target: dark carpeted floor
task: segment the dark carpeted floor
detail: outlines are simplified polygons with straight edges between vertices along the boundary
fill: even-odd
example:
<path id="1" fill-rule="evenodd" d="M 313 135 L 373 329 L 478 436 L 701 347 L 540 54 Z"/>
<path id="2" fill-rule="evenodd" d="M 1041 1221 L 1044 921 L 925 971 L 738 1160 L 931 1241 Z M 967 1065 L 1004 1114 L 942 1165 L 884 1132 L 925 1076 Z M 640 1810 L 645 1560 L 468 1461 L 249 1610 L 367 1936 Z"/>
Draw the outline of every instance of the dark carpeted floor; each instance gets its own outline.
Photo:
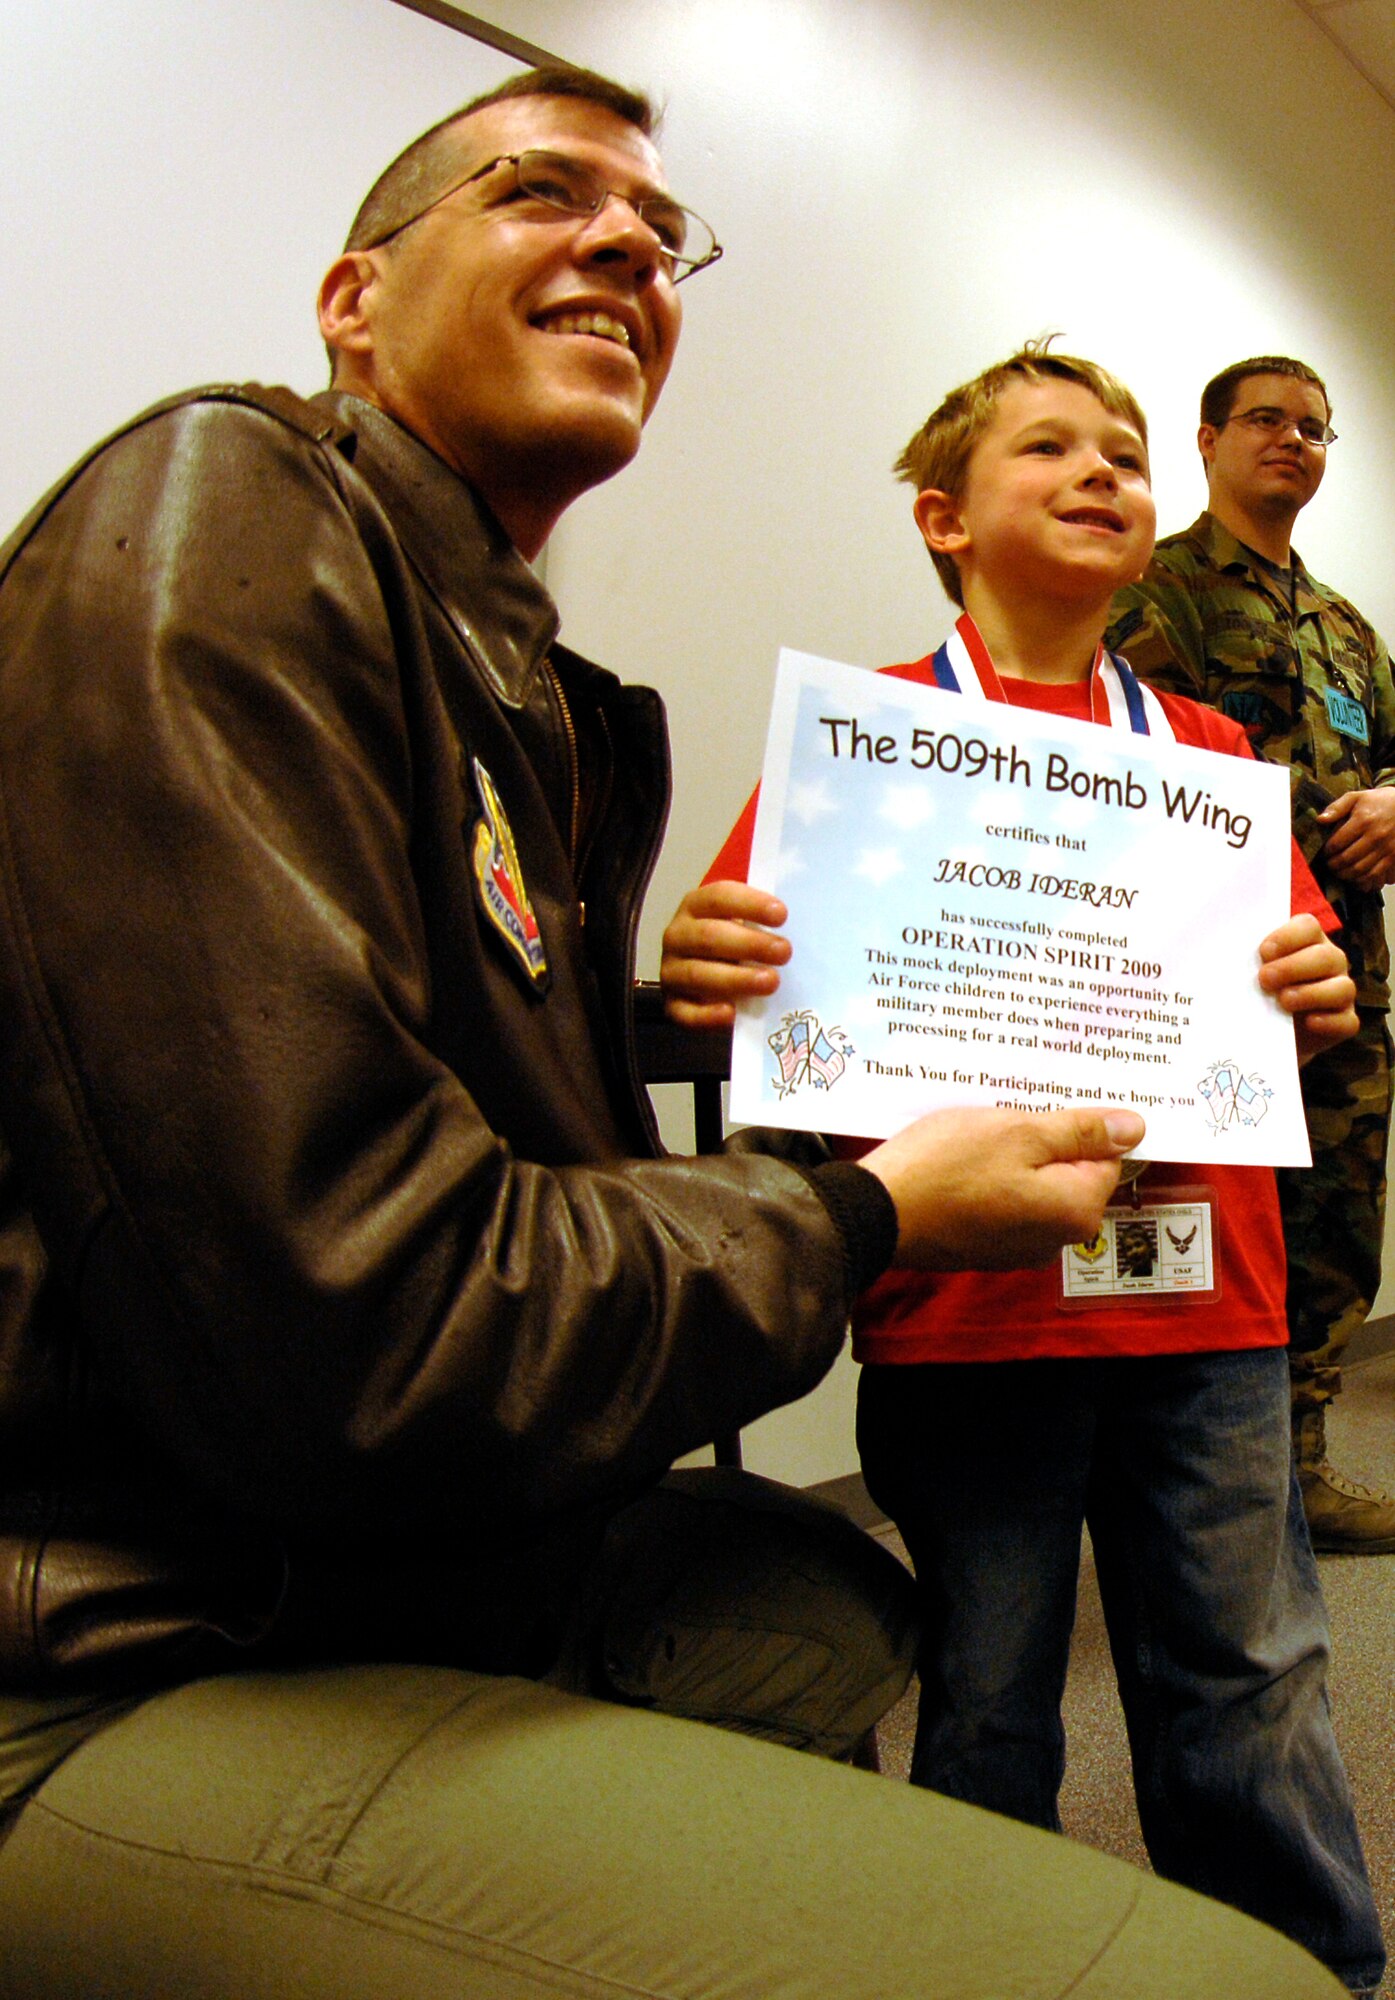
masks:
<path id="1" fill-rule="evenodd" d="M 1333 1629 L 1334 1659 L 1330 1684 L 1336 1725 L 1354 1792 L 1372 1880 L 1389 1941 L 1395 1953 L 1395 1588 L 1395 1555 L 1372 1557 L 1323 1557 L 1320 1566 Z M 1065 1703 L 1069 1751 L 1061 1814 L 1069 1835 L 1147 1866 L 1133 1803 L 1128 1754 L 1088 1546 L 1082 1566 L 1080 1605 Z M 1346 1387 L 1328 1424 L 1329 1452 L 1334 1464 L 1349 1476 L 1395 1490 L 1395 1355 L 1347 1370 Z M 879 1728 L 883 1769 L 903 1778 L 907 1770 L 914 1727 L 914 1688 Z M 888 1544 L 904 1555 L 894 1531 L 886 1530 Z"/>

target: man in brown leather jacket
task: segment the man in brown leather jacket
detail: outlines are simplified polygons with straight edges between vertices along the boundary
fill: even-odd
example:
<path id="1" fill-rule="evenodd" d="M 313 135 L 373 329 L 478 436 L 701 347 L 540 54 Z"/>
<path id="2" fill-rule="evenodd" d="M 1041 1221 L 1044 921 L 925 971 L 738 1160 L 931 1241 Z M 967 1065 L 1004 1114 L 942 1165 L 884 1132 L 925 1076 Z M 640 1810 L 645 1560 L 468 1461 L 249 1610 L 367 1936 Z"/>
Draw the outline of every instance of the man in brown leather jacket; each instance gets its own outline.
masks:
<path id="1" fill-rule="evenodd" d="M 663 1475 L 674 1458 L 811 1387 L 837 1353 L 851 1295 L 889 1263 L 1019 1263 L 1092 1230 L 1138 1119 L 970 1113 L 926 1119 L 851 1167 L 748 1148 L 698 1163 L 662 1157 L 635 1065 L 629 1010 L 635 921 L 667 806 L 660 705 L 555 644 L 556 613 L 527 565 L 568 503 L 630 459 L 674 355 L 681 278 L 710 257 L 710 234 L 667 195 L 645 101 L 584 73 L 547 73 L 483 101 L 419 141 L 377 184 L 320 295 L 334 388 L 308 404 L 282 390 L 200 391 L 138 418 L 59 484 L 0 554 L 0 1132 L 0 1990 L 9 1996 L 381 1996 L 581 1992 L 911 1994 L 991 1948 L 996 1993 L 1321 1994 L 1335 1989 L 1302 1954 L 1242 1919 L 1032 1833 L 777 1747 L 794 1743 L 842 1758 L 905 1682 L 912 1640 L 897 1566 L 825 1508 L 734 1473 Z"/>

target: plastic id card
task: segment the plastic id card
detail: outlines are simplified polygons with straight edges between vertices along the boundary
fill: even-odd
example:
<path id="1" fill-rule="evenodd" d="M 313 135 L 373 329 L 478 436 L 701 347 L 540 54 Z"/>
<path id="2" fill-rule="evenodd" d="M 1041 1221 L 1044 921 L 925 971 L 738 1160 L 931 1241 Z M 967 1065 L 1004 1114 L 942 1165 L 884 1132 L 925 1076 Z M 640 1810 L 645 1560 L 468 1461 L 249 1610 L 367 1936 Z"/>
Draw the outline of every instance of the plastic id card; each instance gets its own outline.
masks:
<path id="1" fill-rule="evenodd" d="M 1214 1299 L 1220 1293 L 1215 1261 L 1217 1198 L 1212 1187 L 1150 1187 L 1147 1199 L 1116 1204 L 1106 1209 L 1099 1233 L 1089 1242 L 1070 1245 L 1061 1252 L 1061 1288 L 1057 1303 L 1063 1310 L 1154 1301 L 1162 1296 L 1183 1294 L 1196 1299 Z"/>

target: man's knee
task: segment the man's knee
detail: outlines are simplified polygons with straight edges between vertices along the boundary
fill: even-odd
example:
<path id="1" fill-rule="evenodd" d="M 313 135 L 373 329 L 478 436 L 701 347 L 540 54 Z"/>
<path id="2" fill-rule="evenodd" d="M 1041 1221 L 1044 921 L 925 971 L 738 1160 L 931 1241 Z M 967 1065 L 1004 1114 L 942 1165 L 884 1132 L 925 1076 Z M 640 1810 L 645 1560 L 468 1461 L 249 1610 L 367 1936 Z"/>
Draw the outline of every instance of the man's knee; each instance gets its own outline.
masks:
<path id="1" fill-rule="evenodd" d="M 597 1692 L 833 1756 L 846 1756 L 904 1690 L 913 1667 L 917 1637 L 912 1580 L 899 1562 L 832 1505 L 747 1473 L 721 1468 L 677 1472 L 616 1519 L 602 1554 L 591 1617 Z"/>
<path id="2" fill-rule="evenodd" d="M 920 1791 L 523 1682 L 381 1665 L 207 1682 L 153 1700 L 76 1752 L 26 1809 L 0 1861 L 0 1990 L 21 2000 L 169 2000 L 173 1994 L 248 2000 L 457 2000 L 604 1992 L 822 1994 L 853 2000 L 933 1992 L 1078 1995 L 1079 2000 L 1341 2000 L 1341 1986 L 1295 1946 L 1246 1918 L 1086 1849 Z"/>

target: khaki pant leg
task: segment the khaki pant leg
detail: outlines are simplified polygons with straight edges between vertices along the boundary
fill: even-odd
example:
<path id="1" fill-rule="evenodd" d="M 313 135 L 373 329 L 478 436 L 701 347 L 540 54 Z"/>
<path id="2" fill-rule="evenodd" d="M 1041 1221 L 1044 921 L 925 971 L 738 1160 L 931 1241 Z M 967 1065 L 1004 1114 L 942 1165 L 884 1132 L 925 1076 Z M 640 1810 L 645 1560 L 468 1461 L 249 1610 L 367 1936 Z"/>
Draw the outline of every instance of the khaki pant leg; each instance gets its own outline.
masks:
<path id="1" fill-rule="evenodd" d="M 78 1749 L 28 1803 L 0 1853 L 0 1991 L 7 2000 L 612 2000 L 1055 2000 L 1322 2000 L 1343 1990 L 1297 1947 L 1236 1913 L 1065 1841 L 889 1781 L 726 1732 L 523 1683 L 432 1668 L 363 1667 L 205 1680 L 150 1700 Z"/>

